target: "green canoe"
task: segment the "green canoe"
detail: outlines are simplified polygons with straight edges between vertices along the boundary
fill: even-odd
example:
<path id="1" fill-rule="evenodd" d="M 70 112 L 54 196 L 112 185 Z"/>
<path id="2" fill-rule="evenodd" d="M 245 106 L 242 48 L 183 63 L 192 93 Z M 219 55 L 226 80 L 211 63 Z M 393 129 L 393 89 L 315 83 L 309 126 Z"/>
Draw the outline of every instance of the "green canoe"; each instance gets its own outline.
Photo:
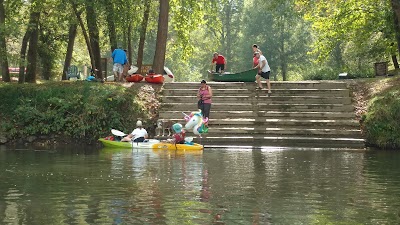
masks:
<path id="1" fill-rule="evenodd" d="M 257 73 L 258 69 L 252 69 L 246 71 L 235 73 L 231 73 L 227 72 L 223 74 L 215 73 L 210 73 L 209 71 L 209 80 L 213 81 L 224 82 L 255 82 L 255 77 Z"/>

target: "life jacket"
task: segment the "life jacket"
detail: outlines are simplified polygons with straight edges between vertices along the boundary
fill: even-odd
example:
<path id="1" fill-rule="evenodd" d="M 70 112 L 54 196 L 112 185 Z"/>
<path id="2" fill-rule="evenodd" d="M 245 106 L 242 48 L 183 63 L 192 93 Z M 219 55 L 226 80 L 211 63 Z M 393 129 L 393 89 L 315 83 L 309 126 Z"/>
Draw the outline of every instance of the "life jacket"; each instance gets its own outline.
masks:
<path id="1" fill-rule="evenodd" d="M 115 141 L 114 136 L 110 136 L 103 138 L 106 140 L 114 141 L 114 139 Z"/>
<path id="2" fill-rule="evenodd" d="M 185 132 L 182 132 L 174 134 L 175 142 L 177 144 L 183 144 L 185 141 Z"/>

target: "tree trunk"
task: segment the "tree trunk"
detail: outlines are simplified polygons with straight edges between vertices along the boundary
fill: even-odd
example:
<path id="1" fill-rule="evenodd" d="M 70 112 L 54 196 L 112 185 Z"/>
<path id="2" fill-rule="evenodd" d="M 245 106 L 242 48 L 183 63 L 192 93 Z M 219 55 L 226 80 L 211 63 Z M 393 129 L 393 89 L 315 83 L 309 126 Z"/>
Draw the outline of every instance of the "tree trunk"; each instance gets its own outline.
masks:
<path id="1" fill-rule="evenodd" d="M 31 30 L 29 26 L 28 25 L 27 31 L 26 31 L 22 41 L 20 53 L 19 70 L 19 74 L 18 83 L 20 83 L 21 84 L 25 82 L 25 71 L 26 59 L 26 55 L 27 47 L 30 36 Z M 32 18 L 32 13 L 31 16 Z"/>
<path id="2" fill-rule="evenodd" d="M 225 51 L 226 57 L 228 60 L 231 59 L 231 43 L 232 45 L 231 39 L 232 41 L 231 34 L 231 30 L 232 12 L 232 8 L 230 4 L 227 4 L 226 7 L 226 18 L 225 22 L 226 30 L 226 39 L 225 37 L 226 45 L 226 49 Z"/>
<path id="3" fill-rule="evenodd" d="M 95 66 L 94 56 L 91 45 L 88 33 L 85 28 L 84 22 L 83 21 L 80 15 L 81 15 L 82 12 L 77 10 L 77 5 L 73 2 L 71 0 L 71 4 L 75 14 L 77 18 L 82 31 L 83 35 L 84 36 L 88 51 L 90 58 L 91 63 L 91 67 L 94 68 Z"/>
<path id="4" fill-rule="evenodd" d="M 9 67 L 8 63 L 7 54 L 6 37 L 5 30 L 5 17 L 6 19 L 4 4 L 3 6 L 4 1 L 0 0 L 0 60 L 1 72 L 3 81 L 8 82 L 10 82 L 10 76 L 8 68 Z"/>
<path id="5" fill-rule="evenodd" d="M 69 30 L 69 34 L 67 51 L 66 53 L 63 71 L 62 76 L 62 80 L 66 80 L 67 79 L 66 75 L 68 71 L 69 66 L 71 65 L 73 49 L 76 36 L 77 32 L 77 24 L 74 22 L 73 21 L 70 25 Z"/>
<path id="6" fill-rule="evenodd" d="M 400 55 L 400 28 L 399 24 L 400 18 L 400 1 L 396 0 L 391 0 L 392 9 L 395 15 L 394 21 L 394 25 L 395 29 L 397 44 L 398 48 L 398 52 Z"/>
<path id="7" fill-rule="evenodd" d="M 399 64 L 397 58 L 397 56 L 396 55 L 392 55 L 392 61 L 394 65 L 394 68 L 397 69 L 399 68 Z"/>
<path id="8" fill-rule="evenodd" d="M 132 53 L 132 21 L 129 21 L 128 30 L 128 56 L 127 54 L 129 64 L 130 64 L 134 63 L 132 61 L 133 54 Z"/>
<path id="9" fill-rule="evenodd" d="M 111 48 L 111 52 L 113 52 L 117 47 L 117 45 L 116 30 L 114 21 L 115 19 L 114 7 L 112 1 L 108 0 L 105 0 L 104 2 L 106 7 L 107 7 L 106 11 L 107 27 L 108 25 L 109 39 Z"/>
<path id="10" fill-rule="evenodd" d="M 156 45 L 156 49 L 154 58 L 153 63 L 153 69 L 155 73 L 162 74 L 164 69 L 163 69 L 165 61 L 166 47 L 168 28 L 169 0 L 159 0 L 160 2 L 160 10 L 158 24 L 158 28 Z"/>
<path id="11" fill-rule="evenodd" d="M 397 53 L 399 53 L 400 55 L 400 29 L 399 18 L 397 17 L 395 12 L 393 12 L 394 24 L 395 36 L 397 43 Z M 394 64 L 395 69 L 397 69 L 399 68 L 399 64 L 396 55 L 395 51 L 392 55 L 392 60 Z M 395 43 L 392 43 L 392 47 L 394 44 Z"/>
<path id="12" fill-rule="evenodd" d="M 26 82 L 35 83 L 36 81 L 36 71 L 37 65 L 38 39 L 39 33 L 38 28 L 40 16 L 40 12 L 32 12 L 32 23 L 29 25 L 31 26 L 31 30 L 29 40 L 29 47 L 27 56 L 27 60 L 28 64 L 27 65 Z"/>
<path id="13" fill-rule="evenodd" d="M 285 16 L 283 15 L 279 18 L 281 19 L 280 34 L 280 60 L 281 66 L 282 80 L 285 81 L 287 80 L 287 69 L 285 53 L 286 49 L 285 48 Z M 274 76 L 275 78 L 276 81 L 276 76 Z"/>
<path id="14" fill-rule="evenodd" d="M 99 40 L 99 32 L 98 27 L 96 22 L 97 18 L 96 12 L 95 12 L 94 8 L 94 4 L 93 0 L 87 0 L 86 3 L 86 12 L 87 24 L 89 32 L 89 38 L 94 58 L 94 65 L 95 73 L 97 78 L 103 79 L 103 75 L 101 69 L 101 58 Z"/>
<path id="15" fill-rule="evenodd" d="M 138 50 L 137 63 L 138 71 L 141 71 L 141 68 L 143 64 L 144 48 L 145 41 L 147 28 L 148 24 L 149 15 L 150 9 L 150 0 L 146 0 L 144 4 L 145 4 L 145 8 L 141 25 L 140 36 Z"/>

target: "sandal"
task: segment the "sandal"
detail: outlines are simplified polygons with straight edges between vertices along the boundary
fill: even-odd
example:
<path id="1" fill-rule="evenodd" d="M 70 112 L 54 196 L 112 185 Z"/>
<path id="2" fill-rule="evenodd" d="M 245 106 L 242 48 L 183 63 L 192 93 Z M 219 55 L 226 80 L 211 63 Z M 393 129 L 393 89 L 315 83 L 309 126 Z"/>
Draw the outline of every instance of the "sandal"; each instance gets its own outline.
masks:
<path id="1" fill-rule="evenodd" d="M 256 87 L 256 90 L 262 90 L 262 88 L 260 87 Z"/>

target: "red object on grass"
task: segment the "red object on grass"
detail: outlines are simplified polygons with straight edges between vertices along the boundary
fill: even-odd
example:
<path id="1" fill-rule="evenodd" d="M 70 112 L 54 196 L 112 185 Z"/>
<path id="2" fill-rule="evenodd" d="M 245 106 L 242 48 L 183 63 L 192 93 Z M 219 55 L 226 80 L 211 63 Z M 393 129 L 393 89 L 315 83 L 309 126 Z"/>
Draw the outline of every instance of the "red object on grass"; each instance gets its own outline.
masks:
<path id="1" fill-rule="evenodd" d="M 131 82 L 139 82 L 143 80 L 143 78 L 145 77 L 140 74 L 131 74 L 133 75 L 129 75 L 126 77 L 126 81 Z"/>
<path id="2" fill-rule="evenodd" d="M 161 84 L 164 82 L 164 78 L 163 75 L 159 74 L 155 74 L 153 75 L 147 75 L 145 78 L 146 82 L 150 83 L 154 83 Z"/>

